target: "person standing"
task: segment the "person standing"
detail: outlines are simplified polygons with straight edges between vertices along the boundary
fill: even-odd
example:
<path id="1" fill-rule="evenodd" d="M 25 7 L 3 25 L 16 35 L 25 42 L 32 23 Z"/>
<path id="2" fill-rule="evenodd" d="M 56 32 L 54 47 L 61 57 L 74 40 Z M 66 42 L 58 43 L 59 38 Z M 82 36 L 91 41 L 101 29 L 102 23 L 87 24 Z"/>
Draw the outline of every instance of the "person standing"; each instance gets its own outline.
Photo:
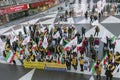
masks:
<path id="1" fill-rule="evenodd" d="M 101 80 L 101 75 L 100 77 L 101 73 L 102 65 L 100 61 L 101 60 L 97 60 L 97 62 L 95 66 L 95 69 L 97 76 L 96 75 L 96 80 Z"/>
<path id="2" fill-rule="evenodd" d="M 91 56 L 93 61 L 96 61 L 96 52 L 92 46 L 90 50 Z"/>
<path id="3" fill-rule="evenodd" d="M 90 50 L 91 48 L 94 44 L 94 38 L 92 34 L 89 39 L 90 46 Z"/>
<path id="4" fill-rule="evenodd" d="M 100 31 L 100 28 L 97 26 L 96 26 L 94 35 L 95 37 L 97 33 L 97 37 Z"/>
<path id="5" fill-rule="evenodd" d="M 67 70 L 71 70 L 71 60 L 69 56 L 68 58 L 67 56 L 66 61 Z"/>
<path id="6" fill-rule="evenodd" d="M 85 53 L 88 54 L 88 40 L 85 36 L 85 38 L 82 43 L 82 44 L 85 48 Z"/>
<path id="7" fill-rule="evenodd" d="M 24 25 L 23 27 L 24 33 L 26 36 L 27 32 L 26 27 Z"/>
<path id="8" fill-rule="evenodd" d="M 77 69 L 77 65 L 78 63 L 76 57 L 73 57 L 72 60 L 72 66 L 73 66 L 76 71 Z"/>
<path id="9" fill-rule="evenodd" d="M 88 17 L 88 12 L 86 11 L 85 16 L 86 20 Z"/>
<path id="10" fill-rule="evenodd" d="M 85 36 L 86 29 L 83 27 L 81 29 L 82 33 L 82 37 Z"/>
<path id="11" fill-rule="evenodd" d="M 83 67 L 84 63 L 83 57 L 80 57 L 80 66 L 82 73 L 84 71 Z"/>
<path id="12" fill-rule="evenodd" d="M 104 43 L 104 47 L 108 48 L 109 40 L 108 36 L 106 36 L 106 43 Z"/>
<path id="13" fill-rule="evenodd" d="M 72 13 L 71 9 L 69 13 L 70 17 L 72 17 Z"/>
<path id="14" fill-rule="evenodd" d="M 99 38 L 96 38 L 94 42 L 95 47 L 94 45 L 94 47 L 97 54 L 98 54 L 100 41 L 99 42 Z"/>
<path id="15" fill-rule="evenodd" d="M 106 80 L 112 80 L 113 74 L 112 76 L 112 71 L 110 67 L 107 67 L 105 74 L 106 76 Z"/>
<path id="16" fill-rule="evenodd" d="M 68 11 L 66 9 L 65 14 L 65 16 L 68 16 Z"/>

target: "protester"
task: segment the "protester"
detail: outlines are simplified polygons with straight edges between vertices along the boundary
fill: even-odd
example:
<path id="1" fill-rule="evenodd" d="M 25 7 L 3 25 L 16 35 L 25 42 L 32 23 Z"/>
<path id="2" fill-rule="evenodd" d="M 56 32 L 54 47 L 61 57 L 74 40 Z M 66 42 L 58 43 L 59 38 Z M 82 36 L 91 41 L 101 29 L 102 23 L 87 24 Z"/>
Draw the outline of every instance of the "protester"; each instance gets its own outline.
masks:
<path id="1" fill-rule="evenodd" d="M 94 41 L 94 48 L 96 52 L 97 54 L 99 50 L 99 45 L 100 43 L 98 38 L 97 37 Z"/>
<path id="2" fill-rule="evenodd" d="M 71 61 L 70 57 L 67 56 L 66 61 L 67 70 L 71 70 Z"/>
<path id="3" fill-rule="evenodd" d="M 72 65 L 75 70 L 77 70 L 77 67 L 78 63 L 76 57 L 73 56 L 72 61 Z"/>
<path id="4" fill-rule="evenodd" d="M 80 57 L 80 66 L 82 73 L 84 70 L 84 66 L 83 68 L 84 62 L 83 57 Z"/>
<path id="5" fill-rule="evenodd" d="M 112 80 L 113 77 L 112 72 L 111 66 L 108 66 L 105 73 L 106 77 L 106 80 Z"/>
<path id="6" fill-rule="evenodd" d="M 101 70 L 102 72 L 101 68 L 102 70 L 102 65 L 100 60 L 97 60 L 95 67 L 96 75 L 97 73 L 96 80 L 101 80 Z"/>

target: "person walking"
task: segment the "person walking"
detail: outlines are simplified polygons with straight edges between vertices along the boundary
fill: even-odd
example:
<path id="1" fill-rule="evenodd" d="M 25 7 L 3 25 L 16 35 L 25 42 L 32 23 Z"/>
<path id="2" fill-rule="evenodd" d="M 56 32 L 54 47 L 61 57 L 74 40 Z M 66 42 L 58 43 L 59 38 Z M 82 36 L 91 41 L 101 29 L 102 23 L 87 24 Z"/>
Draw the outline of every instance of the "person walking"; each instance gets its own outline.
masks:
<path id="1" fill-rule="evenodd" d="M 88 14 L 87 10 L 85 14 L 84 13 L 86 20 L 88 18 Z"/>
<path id="2" fill-rule="evenodd" d="M 94 22 L 93 21 L 93 15 L 90 15 L 90 23 Z"/>
<path id="3" fill-rule="evenodd" d="M 97 37 L 100 31 L 100 28 L 97 26 L 96 26 L 94 35 L 95 37 L 97 33 Z"/>
<path id="4" fill-rule="evenodd" d="M 99 20 L 100 22 L 101 17 L 101 13 L 98 13 Z"/>

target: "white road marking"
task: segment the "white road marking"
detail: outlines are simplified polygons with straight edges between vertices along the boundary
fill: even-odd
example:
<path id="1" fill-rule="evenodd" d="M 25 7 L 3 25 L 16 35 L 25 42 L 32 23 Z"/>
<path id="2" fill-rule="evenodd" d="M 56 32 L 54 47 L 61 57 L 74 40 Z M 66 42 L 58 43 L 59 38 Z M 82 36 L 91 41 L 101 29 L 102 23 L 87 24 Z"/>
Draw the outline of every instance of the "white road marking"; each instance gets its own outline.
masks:
<path id="1" fill-rule="evenodd" d="M 19 79 L 17 80 L 31 80 L 35 71 L 35 69 L 32 70 L 23 76 Z"/>

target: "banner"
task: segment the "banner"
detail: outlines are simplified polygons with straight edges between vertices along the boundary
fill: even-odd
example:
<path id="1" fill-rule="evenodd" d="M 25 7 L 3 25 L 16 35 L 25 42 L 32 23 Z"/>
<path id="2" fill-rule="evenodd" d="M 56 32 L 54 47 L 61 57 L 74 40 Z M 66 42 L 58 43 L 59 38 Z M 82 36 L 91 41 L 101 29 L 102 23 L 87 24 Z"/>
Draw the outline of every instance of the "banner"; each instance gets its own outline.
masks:
<path id="1" fill-rule="evenodd" d="M 53 70 L 64 70 L 65 72 L 66 68 L 66 64 L 59 64 L 55 63 L 41 62 L 36 62 L 28 61 L 30 62 L 24 61 L 24 67 L 27 68 L 33 68 L 42 69 L 46 68 L 46 70 L 50 69 Z"/>
<path id="2" fill-rule="evenodd" d="M 66 64 L 62 64 L 54 63 L 50 63 L 46 62 L 45 65 L 45 70 L 55 71 L 66 72 Z"/>
<path id="3" fill-rule="evenodd" d="M 23 11 L 28 9 L 28 5 L 27 4 L 23 4 L 21 5 L 14 6 L 6 7 L 5 9 L 7 13 L 12 13 L 16 12 Z"/>
<path id="4" fill-rule="evenodd" d="M 44 69 L 45 65 L 43 62 L 30 62 L 24 61 L 24 67 L 27 68 L 35 68 L 40 69 Z"/>
<path id="5" fill-rule="evenodd" d="M 46 62 L 45 65 L 50 68 L 66 68 L 66 64 L 63 64 L 51 63 Z"/>

